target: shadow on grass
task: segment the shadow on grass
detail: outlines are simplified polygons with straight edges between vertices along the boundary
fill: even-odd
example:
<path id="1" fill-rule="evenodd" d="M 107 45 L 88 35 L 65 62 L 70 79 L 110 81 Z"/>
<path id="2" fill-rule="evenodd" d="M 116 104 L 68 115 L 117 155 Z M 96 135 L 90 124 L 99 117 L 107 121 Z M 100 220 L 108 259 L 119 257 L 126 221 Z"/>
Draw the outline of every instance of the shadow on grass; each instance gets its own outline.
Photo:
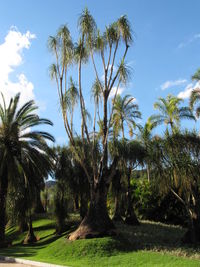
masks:
<path id="1" fill-rule="evenodd" d="M 161 223 L 152 222 L 146 221 L 142 221 L 140 226 L 131 226 L 121 223 L 116 224 L 117 231 L 127 239 L 128 239 L 131 245 L 134 250 L 142 250 L 165 251 L 170 252 L 174 251 L 178 254 L 183 255 L 194 253 L 200 253 L 200 244 L 197 246 L 187 245 L 182 243 L 181 240 L 187 230 L 179 226 L 166 225 Z"/>
<path id="2" fill-rule="evenodd" d="M 27 248 L 27 247 L 20 245 L 22 246 L 16 245 L 13 246 L 8 248 L 6 248 L 1 250 L 0 252 L 0 256 L 5 256 L 12 257 L 23 258 L 32 257 L 36 255 L 37 254 L 36 251 L 34 251 L 32 247 Z"/>
<path id="3" fill-rule="evenodd" d="M 38 251 L 48 246 L 58 240 L 62 238 L 62 241 L 55 244 L 55 249 L 57 245 L 71 255 L 79 257 L 86 255 L 94 256 L 98 253 L 101 257 L 115 255 L 121 252 L 131 252 L 141 250 L 162 251 L 171 252 L 175 255 L 180 256 L 189 256 L 197 254 L 199 259 L 200 247 L 195 248 L 181 244 L 181 240 L 186 230 L 178 226 L 165 225 L 165 224 L 146 221 L 142 221 L 140 226 L 132 226 L 121 223 L 116 223 L 117 236 L 116 236 L 85 240 L 69 241 L 67 238 L 63 240 L 63 237 L 67 237 L 69 233 L 76 229 L 80 222 L 76 220 L 69 220 L 66 225 L 66 231 L 59 235 L 57 235 L 53 232 L 44 232 L 44 234 L 38 242 L 30 245 L 24 245 L 17 243 L 9 248 L 0 251 L 0 255 L 5 255 L 15 257 L 20 257 L 25 258 L 37 256 Z M 35 231 L 44 231 L 56 228 L 54 223 L 47 223 L 46 225 L 42 225 L 34 228 Z M 18 241 L 22 236 L 17 232 L 9 228 L 8 237 L 17 238 Z"/>

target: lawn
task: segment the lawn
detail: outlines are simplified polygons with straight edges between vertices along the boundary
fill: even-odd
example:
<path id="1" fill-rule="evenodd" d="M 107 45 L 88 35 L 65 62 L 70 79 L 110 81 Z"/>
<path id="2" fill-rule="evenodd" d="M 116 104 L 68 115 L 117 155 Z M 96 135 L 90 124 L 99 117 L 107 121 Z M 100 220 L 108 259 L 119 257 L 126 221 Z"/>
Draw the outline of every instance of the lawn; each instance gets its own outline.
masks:
<path id="1" fill-rule="evenodd" d="M 40 238 L 36 244 L 32 245 L 22 245 L 21 243 L 25 234 L 19 234 L 14 227 L 7 229 L 7 237 L 13 240 L 13 245 L 5 249 L 1 249 L 0 254 L 13 257 L 20 257 L 26 259 L 70 266 L 121 266 L 171 266 L 188 266 L 200 266 L 200 248 L 194 248 L 181 245 L 180 241 L 185 230 L 177 226 L 170 226 L 152 222 L 142 221 L 140 226 L 134 227 L 121 224 L 117 224 L 116 228 L 118 233 L 116 237 L 108 237 L 96 239 L 80 240 L 71 242 L 65 237 L 74 227 L 72 220 L 69 224 L 68 229 L 62 236 L 54 236 L 54 222 L 49 219 L 40 219 L 33 222 L 36 235 Z"/>

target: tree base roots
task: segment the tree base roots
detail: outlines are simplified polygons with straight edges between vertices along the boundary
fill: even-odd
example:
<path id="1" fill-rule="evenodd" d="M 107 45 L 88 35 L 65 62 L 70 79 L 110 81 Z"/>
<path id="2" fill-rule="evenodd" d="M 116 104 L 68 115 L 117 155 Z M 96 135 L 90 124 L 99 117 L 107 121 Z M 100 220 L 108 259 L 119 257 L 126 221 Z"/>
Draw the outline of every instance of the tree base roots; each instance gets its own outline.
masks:
<path id="1" fill-rule="evenodd" d="M 23 243 L 24 244 L 31 244 L 36 242 L 39 240 L 33 235 L 27 235 L 24 240 Z"/>
<path id="2" fill-rule="evenodd" d="M 96 231 L 92 229 L 88 226 L 84 226 L 80 225 L 77 230 L 73 232 L 69 235 L 68 239 L 72 241 L 80 239 L 85 239 L 98 238 L 108 236 L 115 236 L 116 234 L 116 232 L 114 228 L 109 230 L 103 231 L 103 228 L 102 231 Z"/>

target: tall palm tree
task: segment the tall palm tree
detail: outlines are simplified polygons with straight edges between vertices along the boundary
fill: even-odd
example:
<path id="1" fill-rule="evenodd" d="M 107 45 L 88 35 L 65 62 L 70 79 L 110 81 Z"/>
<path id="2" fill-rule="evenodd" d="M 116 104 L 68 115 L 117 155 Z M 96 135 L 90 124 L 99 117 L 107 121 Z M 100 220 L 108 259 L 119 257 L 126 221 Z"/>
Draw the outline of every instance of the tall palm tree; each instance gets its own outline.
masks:
<path id="1" fill-rule="evenodd" d="M 70 129 L 66 112 L 63 110 L 65 114 L 63 117 L 66 131 L 74 150 L 76 157 L 79 161 L 86 175 L 90 185 L 91 196 L 89 209 L 87 215 L 81 223 L 80 227 L 75 232 L 70 235 L 71 240 L 83 237 L 87 235 L 92 236 L 97 233 L 105 233 L 113 228 L 113 223 L 109 217 L 106 204 L 107 200 L 108 186 L 116 168 L 116 160 L 111 163 L 108 159 L 108 134 L 111 127 L 111 121 L 109 117 L 109 96 L 111 92 L 116 86 L 118 89 L 122 82 L 122 77 L 125 78 L 122 70 L 128 50 L 132 40 L 130 24 L 126 16 L 120 17 L 112 26 L 107 27 L 105 32 L 101 34 L 97 29 L 95 21 L 86 7 L 81 14 L 78 23 L 80 34 L 79 42 L 75 49 L 75 53 L 78 65 L 78 77 L 79 95 L 80 109 L 83 128 L 82 134 L 83 150 L 85 149 L 85 145 L 89 145 L 92 167 L 92 171 L 87 168 L 89 167 L 85 164 L 86 152 L 81 153 L 76 146 L 75 137 Z M 102 92 L 102 116 L 101 120 L 103 133 L 101 141 L 101 157 L 96 161 L 97 155 L 95 151 L 98 136 L 93 135 L 93 142 L 91 141 L 89 126 L 86 121 L 86 109 L 82 86 L 82 74 L 81 69 L 84 62 L 84 54 L 89 54 L 94 70 L 95 78 L 98 82 Z M 98 63 L 102 64 L 105 79 L 102 86 L 100 82 L 100 69 L 95 62 L 95 56 L 98 52 Z M 57 82 L 59 95 L 62 95 L 62 85 Z M 56 65 L 60 65 L 60 61 L 56 56 L 56 51 L 53 50 L 56 60 Z M 113 71 L 115 66 L 117 66 L 116 71 Z M 122 49 L 118 47 L 122 45 Z M 122 59 L 116 63 L 120 58 Z M 58 74 L 54 79 L 59 76 Z"/>
<path id="2" fill-rule="evenodd" d="M 0 177 L 0 243 L 2 246 L 5 242 L 5 228 L 6 218 L 5 214 L 6 208 L 6 200 L 8 189 L 8 184 L 22 177 L 25 184 L 28 186 L 32 177 L 30 173 L 30 166 L 37 171 L 38 176 L 44 177 L 44 172 L 46 175 L 51 168 L 52 162 L 51 164 L 52 154 L 46 140 L 54 141 L 54 138 L 47 132 L 36 130 L 32 130 L 35 126 L 46 125 L 44 124 L 52 125 L 52 122 L 46 119 L 41 118 L 33 112 L 38 108 L 33 101 L 29 101 L 19 108 L 19 104 L 20 94 L 17 94 L 13 99 L 12 97 L 8 105 L 6 105 L 4 97 L 2 95 L 2 103 L 0 103 Z"/>
<path id="3" fill-rule="evenodd" d="M 143 127 L 139 127 L 140 133 L 138 137 L 138 139 L 145 148 L 146 152 L 146 160 L 147 178 L 149 182 L 150 180 L 150 161 L 148 155 L 150 151 L 151 147 L 152 135 L 152 131 L 155 125 L 152 122 L 149 118 Z"/>
<path id="4" fill-rule="evenodd" d="M 170 94 L 165 98 L 161 98 L 160 96 L 159 100 L 154 103 L 154 109 L 158 110 L 159 112 L 160 113 L 151 116 L 150 119 L 152 122 L 154 127 L 155 126 L 165 123 L 163 124 L 167 125 L 167 130 L 169 130 L 168 127 L 169 126 L 171 131 L 174 133 L 179 129 L 181 119 L 188 119 L 195 120 L 195 118 L 192 113 L 191 109 L 188 107 L 180 107 L 181 102 L 183 102 L 183 100 L 177 97 Z"/>
<path id="5" fill-rule="evenodd" d="M 139 222 L 134 211 L 133 207 L 132 198 L 131 179 L 131 175 L 133 170 L 140 166 L 144 164 L 146 154 L 143 145 L 142 146 L 140 142 L 134 140 L 130 140 L 132 141 L 127 142 L 125 148 L 124 158 L 126 159 L 127 163 L 127 209 L 126 213 L 125 222 L 128 224 L 136 225 L 140 223 Z"/>
<path id="6" fill-rule="evenodd" d="M 120 95 L 117 95 L 115 99 L 114 105 L 113 108 L 113 121 L 114 139 L 119 134 L 117 133 L 122 132 L 122 138 L 120 148 L 122 154 L 125 150 L 126 152 L 122 155 L 126 154 L 128 146 L 127 146 L 125 138 L 125 133 L 124 126 L 125 122 L 128 126 L 129 130 L 129 135 L 132 136 L 133 134 L 133 129 L 137 127 L 138 126 L 136 122 L 135 123 L 135 119 L 140 118 L 141 118 L 141 114 L 138 110 L 138 105 L 134 103 L 134 98 L 128 95 L 122 98 Z M 129 169 L 126 158 L 122 156 L 122 160 L 120 162 L 119 167 L 121 174 L 124 173 L 127 178 L 128 184 L 128 189 L 130 181 L 127 169 Z M 115 198 L 115 210 L 114 219 L 121 220 L 120 211 L 120 207 L 119 203 L 121 196 L 120 192 L 118 191 Z M 121 183 L 120 178 L 123 176 L 117 175 L 119 176 L 115 176 L 116 180 L 115 182 L 119 187 Z M 119 183 L 116 183 L 117 179 Z M 128 191 L 130 191 L 129 188 Z M 129 200 L 129 195 L 128 198 Z"/>
<path id="7" fill-rule="evenodd" d="M 197 81 L 199 83 L 199 87 L 195 88 L 192 92 L 190 98 L 190 106 L 193 110 L 195 105 L 195 104 L 199 104 L 200 100 L 200 70 L 199 68 L 193 76 L 192 75 L 192 80 Z M 196 113 L 196 115 L 199 119 L 200 113 L 200 105 L 197 105 L 195 109 Z"/>
<path id="8" fill-rule="evenodd" d="M 138 126 L 136 122 L 135 123 L 135 119 L 139 119 L 141 118 L 141 114 L 139 110 L 138 109 L 138 105 L 134 103 L 134 98 L 128 95 L 122 97 L 119 95 L 117 95 L 116 98 L 114 105 L 113 112 L 113 123 L 114 131 L 117 132 L 122 132 L 122 136 L 124 140 L 125 136 L 125 128 L 124 130 L 125 123 L 126 123 L 129 129 L 129 135 L 132 136 L 133 134 L 133 129 L 134 129 Z"/>

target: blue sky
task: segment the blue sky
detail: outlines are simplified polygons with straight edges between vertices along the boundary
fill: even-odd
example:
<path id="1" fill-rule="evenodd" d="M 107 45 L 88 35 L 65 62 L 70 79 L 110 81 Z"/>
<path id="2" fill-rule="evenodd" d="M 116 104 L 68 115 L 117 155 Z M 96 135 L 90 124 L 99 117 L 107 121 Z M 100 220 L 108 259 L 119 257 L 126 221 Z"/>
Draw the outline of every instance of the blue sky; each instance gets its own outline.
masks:
<path id="1" fill-rule="evenodd" d="M 9 0 L 0 2 L 0 8 L 1 12 L 0 21 L 0 83 L 1 89 L 5 94 L 9 95 L 19 90 L 24 101 L 31 97 L 35 99 L 40 108 L 40 115 L 51 119 L 54 123 L 54 127 L 50 131 L 59 143 L 65 142 L 66 138 L 59 108 L 56 87 L 49 77 L 48 72 L 49 65 L 54 61 L 47 48 L 47 40 L 50 35 L 54 35 L 60 25 L 67 23 L 74 41 L 78 39 L 77 19 L 83 8 L 87 6 L 96 20 L 98 26 L 101 30 L 122 15 L 126 14 L 131 22 L 135 37 L 134 44 L 129 51 L 127 59 L 133 69 L 132 78 L 128 87 L 122 94 L 132 94 L 137 100 L 143 116 L 143 123 L 154 111 L 153 104 L 159 96 L 164 97 L 170 93 L 184 97 L 186 105 L 190 91 L 196 86 L 191 81 L 191 76 L 200 66 L 200 24 L 199 19 L 200 1 L 172 0 L 165 1 L 161 0 L 129 0 L 119 1 L 113 0 L 91 1 L 31 0 Z M 88 110 L 92 109 L 88 91 L 91 84 L 94 72 L 83 70 L 87 77 L 84 84 Z M 196 125 L 192 122 L 182 124 L 192 127 Z M 73 72 L 75 80 L 77 77 L 74 67 Z"/>

